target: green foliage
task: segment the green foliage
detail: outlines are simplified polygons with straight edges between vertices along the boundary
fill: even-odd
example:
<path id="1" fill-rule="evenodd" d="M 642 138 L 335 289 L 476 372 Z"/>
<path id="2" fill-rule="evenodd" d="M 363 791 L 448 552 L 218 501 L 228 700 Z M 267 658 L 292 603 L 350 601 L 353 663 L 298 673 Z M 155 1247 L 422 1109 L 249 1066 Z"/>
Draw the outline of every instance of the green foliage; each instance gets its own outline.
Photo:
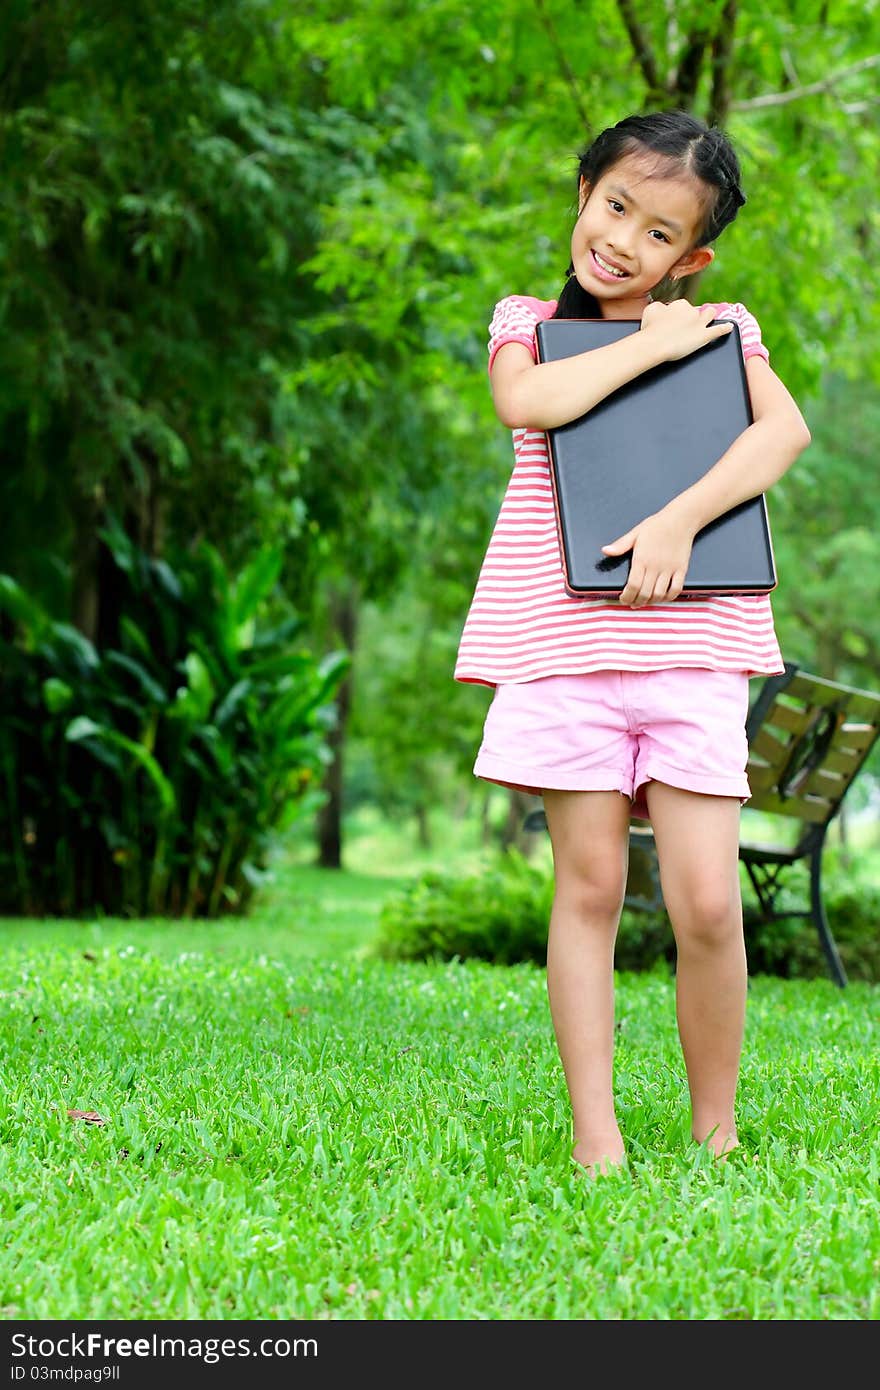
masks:
<path id="1" fill-rule="evenodd" d="M 443 615 L 443 596 L 435 591 L 442 579 L 429 577 L 414 559 L 407 586 L 392 606 L 367 605 L 361 623 L 362 645 L 353 662 L 356 704 L 350 731 L 347 779 L 347 806 L 370 800 L 390 816 L 421 810 L 426 813 L 460 802 L 462 789 L 468 786 L 482 721 L 491 693 L 487 688 L 480 692 L 452 680 L 457 640 L 455 608 Z M 455 592 L 462 608 L 466 603 L 466 594 Z"/>
<path id="2" fill-rule="evenodd" d="M 216 550 L 206 541 L 174 567 L 138 552 L 117 524 L 104 533 L 120 610 L 120 647 L 99 649 L 68 624 L 57 621 L 9 576 L 0 576 L 0 610 L 6 617 L 0 638 L 0 908 L 7 913 L 76 915 L 100 910 L 113 914 L 215 915 L 243 909 L 264 877 L 267 857 L 277 831 L 293 817 L 326 755 L 325 736 L 333 717 L 332 697 L 348 663 L 341 653 L 318 662 L 298 638 L 299 618 L 271 611 L 281 560 L 278 548 L 266 547 L 235 577 L 226 571 Z"/>
<path id="3" fill-rule="evenodd" d="M 386 901 L 380 913 L 375 949 L 380 957 L 401 960 L 442 960 L 476 958 L 502 964 L 521 962 L 545 963 L 549 920 L 553 897 L 553 872 L 530 864 L 514 849 L 489 862 L 481 872 L 463 876 L 429 870 Z M 825 899 L 829 921 L 850 979 L 880 983 L 880 887 L 852 884 L 845 876 L 826 876 Z M 767 925 L 757 924 L 755 902 L 744 888 L 744 911 L 750 975 L 768 974 L 785 978 L 825 978 L 828 970 L 814 925 L 802 916 Z M 625 908 L 622 914 L 615 951 L 616 969 L 633 972 L 674 969 L 676 951 L 670 923 L 665 911 L 647 912 Z M 802 913 L 809 904 L 809 879 L 797 865 L 779 899 L 778 910 Z"/>
<path id="4" fill-rule="evenodd" d="M 870 689 L 880 688 L 880 572 L 876 563 L 876 532 L 880 515 L 880 486 L 875 461 L 880 433 L 880 390 L 871 383 L 849 382 L 837 375 L 828 376 L 822 392 L 807 412 L 812 433 L 812 445 L 774 489 L 768 503 L 781 582 L 773 601 L 786 651 L 806 667 L 832 679 Z"/>
<path id="5" fill-rule="evenodd" d="M 431 871 L 419 877 L 398 894 L 392 895 L 381 910 L 375 950 L 381 957 L 399 960 L 443 960 L 475 958 L 505 964 L 524 961 L 545 962 L 547 929 L 553 893 L 552 879 L 515 851 L 509 851 L 478 874 L 463 877 Z"/>
<path id="6" fill-rule="evenodd" d="M 743 0 L 735 6 L 681 0 L 672 26 L 665 8 L 637 0 L 625 7 L 612 0 L 552 11 L 526 0 L 476 10 L 457 0 L 410 5 L 403 25 L 395 0 L 345 5 L 331 1 L 311 6 L 309 19 L 297 26 L 297 47 L 321 75 L 322 123 L 358 133 L 359 158 L 347 146 L 347 163 L 321 207 L 321 232 L 310 268 L 324 288 L 345 292 L 356 321 L 413 327 L 431 315 L 437 335 L 454 351 L 473 351 L 495 300 L 512 291 L 554 296 L 564 277 L 574 203 L 576 155 L 588 140 L 630 111 L 679 105 L 728 129 L 740 153 L 748 203 L 719 243 L 717 261 L 699 283 L 700 296 L 746 301 L 762 323 L 782 377 L 798 396 L 813 388 L 832 364 L 852 376 L 877 376 L 877 297 L 860 291 L 878 231 L 871 217 L 879 145 L 873 100 L 879 39 L 876 7 L 849 0 L 808 12 Z"/>
<path id="7" fill-rule="evenodd" d="M 855 882 L 839 870 L 832 874 L 825 872 L 823 896 L 830 926 L 849 979 L 880 983 L 880 886 Z M 776 923 L 762 924 L 757 919 L 756 903 L 747 898 L 745 904 L 745 919 L 751 972 L 790 978 L 820 978 L 828 974 L 818 935 L 812 923 L 799 916 Z M 801 913 L 809 903 L 809 874 L 804 866 L 797 865 L 787 876 L 776 905 L 776 911 Z"/>
<path id="8" fill-rule="evenodd" d="M 278 364 L 298 351 L 308 296 L 294 269 L 309 249 L 310 207 L 318 170 L 297 117 L 294 75 L 273 43 L 273 10 L 261 0 L 164 0 L 128 7 L 49 0 L 4 11 L 0 47 L 16 56 L 6 73 L 0 103 L 3 192 L 0 208 L 0 437 L 6 486 L 27 515 L 39 516 L 41 533 L 77 554 L 76 527 L 92 527 L 82 504 L 105 497 L 134 534 L 133 518 L 152 511 L 154 526 L 170 528 L 172 541 L 204 533 L 238 566 L 260 541 L 294 535 L 302 525 Z M 27 553 L 28 532 L 0 523 L 6 568 L 24 576 L 38 565 Z"/>

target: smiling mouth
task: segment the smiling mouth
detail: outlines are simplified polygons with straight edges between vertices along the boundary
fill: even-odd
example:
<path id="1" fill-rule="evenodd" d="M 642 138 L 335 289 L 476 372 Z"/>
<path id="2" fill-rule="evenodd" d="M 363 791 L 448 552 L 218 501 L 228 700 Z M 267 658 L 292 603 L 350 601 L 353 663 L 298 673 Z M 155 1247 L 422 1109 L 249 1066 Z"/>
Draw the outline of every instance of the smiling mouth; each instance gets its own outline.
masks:
<path id="1" fill-rule="evenodd" d="M 592 249 L 592 254 L 596 262 L 602 270 L 609 274 L 613 275 L 617 278 L 622 279 L 629 277 L 629 272 L 620 269 L 604 259 L 598 252 Z"/>

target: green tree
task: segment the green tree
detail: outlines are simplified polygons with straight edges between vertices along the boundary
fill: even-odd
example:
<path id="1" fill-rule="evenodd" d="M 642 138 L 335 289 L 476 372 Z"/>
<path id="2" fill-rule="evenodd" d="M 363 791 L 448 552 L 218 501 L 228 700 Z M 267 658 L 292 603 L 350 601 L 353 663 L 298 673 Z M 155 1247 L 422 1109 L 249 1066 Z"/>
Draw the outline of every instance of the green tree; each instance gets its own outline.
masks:
<path id="1" fill-rule="evenodd" d="M 54 539 L 69 559 L 70 608 L 77 625 L 90 637 L 112 636 L 116 623 L 112 593 L 102 582 L 99 530 L 108 507 L 121 517 L 133 541 L 160 555 L 168 533 L 180 539 L 207 537 L 236 565 L 262 540 L 286 538 L 304 522 L 278 365 L 300 352 L 310 293 L 295 271 L 309 251 L 314 170 L 310 146 L 294 120 L 295 94 L 286 58 L 274 36 L 271 7 L 256 0 L 142 2 L 130 7 L 42 0 L 4 9 L 2 47 L 7 56 L 0 95 L 3 195 L 0 204 L 0 248 L 4 285 L 0 347 L 0 439 L 7 492 L 22 499 L 45 542 Z M 19 516 L 4 508 L 0 539 L 11 566 L 26 577 L 41 565 Z"/>
<path id="2" fill-rule="evenodd" d="M 880 686 L 880 572 L 876 556 L 877 525 L 880 518 L 880 483 L 875 463 L 880 430 L 880 391 L 871 385 L 829 375 L 821 395 L 808 411 L 814 441 L 798 465 L 785 476 L 768 500 L 780 585 L 774 600 L 783 647 L 790 658 L 831 679 L 870 688 Z"/>

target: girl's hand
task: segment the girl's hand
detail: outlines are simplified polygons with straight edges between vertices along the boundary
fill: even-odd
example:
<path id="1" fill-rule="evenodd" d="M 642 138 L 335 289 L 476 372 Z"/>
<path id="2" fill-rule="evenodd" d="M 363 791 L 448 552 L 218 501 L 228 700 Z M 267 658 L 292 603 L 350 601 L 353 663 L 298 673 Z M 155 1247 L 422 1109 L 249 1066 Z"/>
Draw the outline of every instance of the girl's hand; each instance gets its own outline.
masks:
<path id="1" fill-rule="evenodd" d="M 656 342 L 662 360 L 672 361 L 683 358 L 716 339 L 732 332 L 732 324 L 728 323 L 710 326 L 714 313 L 713 306 L 709 305 L 697 308 L 684 299 L 667 304 L 656 302 L 649 304 L 642 314 L 641 331 L 651 335 L 652 342 Z"/>
<path id="2" fill-rule="evenodd" d="M 693 545 L 694 535 L 681 521 L 664 509 L 647 518 L 610 544 L 602 546 L 602 553 L 611 556 L 621 555 L 629 550 L 633 551 L 628 579 L 619 599 L 620 604 L 638 609 L 650 603 L 669 602 L 678 598 L 682 591 Z"/>

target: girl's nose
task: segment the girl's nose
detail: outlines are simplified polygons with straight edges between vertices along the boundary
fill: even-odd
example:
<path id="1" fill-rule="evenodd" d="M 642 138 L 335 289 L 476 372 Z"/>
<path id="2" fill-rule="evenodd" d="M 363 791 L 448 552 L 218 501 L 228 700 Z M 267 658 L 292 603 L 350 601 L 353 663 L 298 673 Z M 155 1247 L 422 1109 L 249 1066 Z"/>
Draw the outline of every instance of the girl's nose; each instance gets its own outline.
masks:
<path id="1" fill-rule="evenodd" d="M 625 235 L 613 235 L 609 235 L 608 246 L 610 255 L 616 255 L 626 259 L 631 259 L 632 254 L 631 239 Z"/>

